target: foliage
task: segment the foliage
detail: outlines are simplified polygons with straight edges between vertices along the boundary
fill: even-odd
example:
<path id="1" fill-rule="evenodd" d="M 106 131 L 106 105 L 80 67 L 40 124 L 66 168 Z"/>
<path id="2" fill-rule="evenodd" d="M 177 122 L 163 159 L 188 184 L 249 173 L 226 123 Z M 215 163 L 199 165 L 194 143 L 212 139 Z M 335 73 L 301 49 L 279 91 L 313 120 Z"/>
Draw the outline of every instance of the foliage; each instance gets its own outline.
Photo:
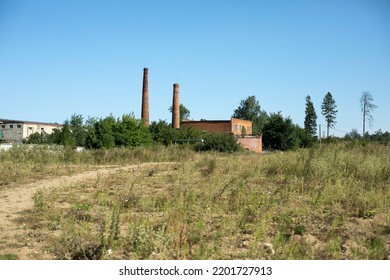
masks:
<path id="1" fill-rule="evenodd" d="M 345 135 L 344 139 L 349 140 L 361 140 L 362 138 L 358 131 L 356 130 L 358 129 L 352 129 L 351 132 Z"/>
<path id="2" fill-rule="evenodd" d="M 28 144 L 43 144 L 47 143 L 48 134 L 43 131 L 44 132 L 38 133 L 40 132 L 36 132 L 34 133 L 29 135 L 29 136 L 24 142 Z"/>
<path id="3" fill-rule="evenodd" d="M 115 147 L 115 143 L 114 128 L 116 124 L 115 118 L 111 115 L 103 119 L 97 120 L 89 130 L 86 139 L 86 148 L 100 149 L 101 148 L 110 148 Z"/>
<path id="4" fill-rule="evenodd" d="M 223 133 L 208 133 L 203 136 L 203 142 L 198 144 L 197 143 L 196 149 L 199 151 L 211 151 L 226 152 L 230 153 L 238 151 L 240 149 L 240 145 L 239 145 L 235 136 L 231 134 Z"/>
<path id="5" fill-rule="evenodd" d="M 86 127 L 84 124 L 84 119 L 82 115 L 79 115 L 73 114 L 69 122 L 69 127 L 71 132 L 71 136 L 73 140 L 74 145 L 77 146 L 85 146 L 86 134 Z"/>
<path id="6" fill-rule="evenodd" d="M 241 101 L 239 106 L 234 112 L 233 117 L 236 118 L 252 121 L 252 134 L 261 134 L 268 117 L 267 113 L 261 109 L 258 101 L 255 96 L 250 96 L 246 99 Z"/>
<path id="7" fill-rule="evenodd" d="M 280 150 L 284 151 L 297 148 L 299 145 L 299 139 L 296 134 L 295 127 L 290 117 L 284 118 L 280 112 L 277 113 L 272 113 L 264 127 L 263 138 L 263 143 L 266 149 L 275 150 Z"/>
<path id="8" fill-rule="evenodd" d="M 316 137 L 315 137 L 303 128 L 302 129 L 299 125 L 295 125 L 294 130 L 294 138 L 298 139 L 299 145 L 299 147 L 303 148 L 307 148 L 312 146 L 315 142 L 316 141 Z"/>
<path id="9" fill-rule="evenodd" d="M 74 138 L 72 137 L 72 133 L 69 120 L 66 120 L 63 125 L 61 132 L 60 138 L 60 142 L 59 144 L 66 146 L 75 146 L 76 142 Z"/>
<path id="10" fill-rule="evenodd" d="M 329 91 L 325 96 L 322 103 L 321 107 L 323 116 L 324 116 L 327 123 L 327 137 L 329 137 L 329 128 L 331 127 L 333 128 L 336 123 L 336 116 L 337 112 L 338 112 L 336 103 L 331 93 Z"/>
<path id="11" fill-rule="evenodd" d="M 118 147 L 124 146 L 125 147 L 134 147 L 151 144 L 152 140 L 148 128 L 143 125 L 141 121 L 137 119 L 130 115 L 123 115 L 121 120 L 118 119 L 114 126 L 114 132 L 115 146 Z"/>
<path id="12" fill-rule="evenodd" d="M 187 108 L 182 104 L 181 103 L 179 108 L 180 112 L 180 122 L 181 124 L 183 120 L 186 120 L 190 118 L 190 110 Z M 169 108 L 169 110 L 171 113 L 172 115 L 173 110 L 171 105 Z"/>
<path id="13" fill-rule="evenodd" d="M 383 131 L 379 130 L 378 131 L 371 135 L 370 136 L 371 141 L 376 142 L 380 142 L 378 143 L 384 144 L 386 145 L 390 143 L 390 133 L 386 131 L 387 132 L 381 132 Z"/>
<path id="14" fill-rule="evenodd" d="M 366 91 L 365 90 L 362 94 L 360 101 L 361 110 L 363 114 L 363 135 L 365 135 L 366 131 L 366 125 L 365 127 L 366 122 L 366 118 L 368 118 L 369 124 L 370 128 L 371 127 L 373 120 L 373 116 L 372 114 L 373 110 L 377 108 L 377 105 L 373 104 L 373 98 L 370 92 Z"/>
<path id="15" fill-rule="evenodd" d="M 312 101 L 310 96 L 309 94 L 306 98 L 306 103 L 305 116 L 304 127 L 305 131 L 313 136 L 315 136 L 317 131 L 317 115 Z"/>
<path id="16" fill-rule="evenodd" d="M 112 116 L 101 119 L 94 122 L 92 128 L 88 132 L 86 139 L 86 147 L 96 149 L 118 147 L 133 147 L 150 144 L 153 141 L 147 127 L 143 126 L 141 120 L 135 119 L 133 116 L 124 114 L 122 118 L 117 120 Z"/>
<path id="17" fill-rule="evenodd" d="M 172 144 L 174 140 L 178 138 L 178 130 L 175 129 L 169 124 L 166 121 L 160 120 L 158 122 L 154 121 L 150 124 L 149 129 L 150 132 L 152 136 L 152 138 L 155 143 L 159 143 L 164 145 L 166 146 Z"/>

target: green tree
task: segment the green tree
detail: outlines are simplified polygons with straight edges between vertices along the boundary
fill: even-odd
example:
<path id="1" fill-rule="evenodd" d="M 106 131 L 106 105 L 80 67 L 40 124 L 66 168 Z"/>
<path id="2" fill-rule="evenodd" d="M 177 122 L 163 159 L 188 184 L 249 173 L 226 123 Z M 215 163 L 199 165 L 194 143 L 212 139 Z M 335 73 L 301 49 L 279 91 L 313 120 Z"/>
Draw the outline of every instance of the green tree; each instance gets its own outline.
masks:
<path id="1" fill-rule="evenodd" d="M 309 94 L 306 98 L 306 104 L 305 115 L 304 128 L 306 132 L 313 136 L 315 136 L 317 132 L 317 115 L 312 101 L 310 96 Z"/>
<path id="2" fill-rule="evenodd" d="M 66 146 L 75 146 L 75 141 L 72 135 L 72 132 L 70 126 L 70 121 L 68 120 L 66 120 L 63 125 L 59 139 L 59 144 Z"/>
<path id="3" fill-rule="evenodd" d="M 141 120 L 137 119 L 133 115 L 124 114 L 121 119 L 118 119 L 113 128 L 115 146 L 119 147 L 120 146 L 131 147 L 142 146 L 140 145 L 150 144 L 152 141 L 148 128 L 144 126 Z"/>
<path id="4" fill-rule="evenodd" d="M 178 131 L 165 121 L 161 120 L 159 120 L 159 122 L 154 121 L 150 124 L 149 129 L 152 138 L 154 142 L 162 144 L 167 146 L 173 143 L 174 140 L 177 139 Z"/>
<path id="5" fill-rule="evenodd" d="M 280 112 L 276 113 L 272 113 L 269 118 L 267 123 L 264 125 L 263 136 L 263 142 L 266 149 L 275 150 L 280 150 L 284 151 L 297 148 L 299 145 L 299 139 L 297 136 L 295 126 L 292 122 L 291 117 L 284 118 Z"/>
<path id="6" fill-rule="evenodd" d="M 327 124 L 327 137 L 329 137 L 329 129 L 330 127 L 334 128 L 334 126 L 336 123 L 336 116 L 337 112 L 338 112 L 336 103 L 331 93 L 329 91 L 325 96 L 322 103 L 321 107 L 323 116 L 324 116 Z"/>
<path id="7" fill-rule="evenodd" d="M 94 149 L 120 147 L 132 147 L 150 144 L 152 141 L 151 135 L 147 127 L 143 126 L 141 120 L 135 118 L 134 116 L 125 114 L 121 119 L 116 119 L 111 115 L 103 119 L 96 120 L 90 118 L 87 122 L 91 124 L 86 137 L 86 147 Z"/>
<path id="8" fill-rule="evenodd" d="M 115 118 L 111 115 L 103 119 L 95 120 L 92 127 L 89 130 L 86 137 L 86 148 L 100 149 L 101 148 L 111 148 L 115 146 L 114 128 L 116 124 Z"/>
<path id="9" fill-rule="evenodd" d="M 84 119 L 82 115 L 79 115 L 73 114 L 69 122 L 70 132 L 71 130 L 71 135 L 76 146 L 85 146 L 85 142 L 87 133 L 86 128 L 84 125 Z"/>
<path id="10" fill-rule="evenodd" d="M 350 139 L 358 140 L 362 139 L 362 138 L 357 129 L 352 129 L 350 133 L 347 133 L 344 137 L 345 140 L 352 140 Z"/>
<path id="11" fill-rule="evenodd" d="M 303 128 L 302 129 L 299 125 L 295 125 L 294 130 L 293 138 L 295 142 L 294 143 L 295 146 L 298 142 L 299 143 L 299 147 L 303 148 L 307 148 L 312 146 L 314 144 L 315 140 L 315 138 Z"/>
<path id="12" fill-rule="evenodd" d="M 40 132 L 36 132 L 32 134 L 30 134 L 26 141 L 25 139 L 24 141 L 28 144 L 46 144 L 47 142 L 47 133 L 43 131 L 44 132 L 38 133 Z"/>
<path id="13" fill-rule="evenodd" d="M 252 134 L 262 134 L 264 126 L 268 118 L 267 113 L 261 109 L 259 102 L 255 96 L 250 96 L 246 99 L 241 101 L 239 106 L 234 112 L 232 117 L 247 120 L 252 121 Z"/>
<path id="14" fill-rule="evenodd" d="M 180 125 L 184 119 L 185 120 L 186 120 L 190 118 L 190 110 L 187 108 L 182 104 L 180 104 Z M 171 113 L 172 115 L 172 105 L 171 107 L 170 105 L 169 110 Z"/>
<path id="15" fill-rule="evenodd" d="M 366 131 L 366 119 L 368 118 L 369 123 L 369 127 L 371 127 L 372 126 L 373 118 L 372 114 L 373 110 L 377 108 L 378 107 L 374 104 L 373 103 L 373 98 L 369 91 L 363 91 L 360 100 L 361 110 L 363 114 L 363 136 L 365 135 Z"/>

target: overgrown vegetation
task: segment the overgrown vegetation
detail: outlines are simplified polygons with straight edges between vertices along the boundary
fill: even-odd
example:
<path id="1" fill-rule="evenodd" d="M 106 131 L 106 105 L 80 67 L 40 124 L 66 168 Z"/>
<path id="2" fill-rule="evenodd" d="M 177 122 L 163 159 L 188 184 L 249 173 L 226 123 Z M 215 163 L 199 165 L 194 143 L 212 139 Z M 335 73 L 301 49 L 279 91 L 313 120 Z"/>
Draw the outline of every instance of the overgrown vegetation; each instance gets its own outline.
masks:
<path id="1" fill-rule="evenodd" d="M 26 221 L 35 221 L 26 225 L 45 241 L 45 251 L 55 259 L 390 259 L 390 150 L 388 146 L 374 144 L 354 145 L 340 143 L 318 146 L 293 152 L 273 153 L 264 155 L 248 154 L 194 153 L 186 146 L 162 146 L 156 150 L 141 149 L 127 150 L 120 149 L 89 151 L 82 155 L 74 155 L 72 164 L 79 163 L 80 158 L 84 157 L 95 163 L 130 162 L 168 162 L 164 164 L 154 163 L 141 165 L 131 172 L 117 172 L 113 175 L 54 190 L 41 190 L 34 195 L 35 211 L 26 214 Z M 19 151 L 14 156 L 24 157 L 28 151 Z M 94 160 L 94 156 L 98 156 L 101 160 Z"/>

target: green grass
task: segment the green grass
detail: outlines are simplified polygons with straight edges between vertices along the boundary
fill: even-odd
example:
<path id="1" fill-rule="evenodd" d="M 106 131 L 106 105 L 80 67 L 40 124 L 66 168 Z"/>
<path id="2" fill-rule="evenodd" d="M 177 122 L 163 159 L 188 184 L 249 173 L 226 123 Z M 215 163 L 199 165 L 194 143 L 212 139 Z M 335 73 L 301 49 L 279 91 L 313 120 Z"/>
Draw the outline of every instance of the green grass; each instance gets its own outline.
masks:
<path id="1" fill-rule="evenodd" d="M 18 256 L 15 254 L 0 254 L 0 260 L 18 260 Z"/>
<path id="2" fill-rule="evenodd" d="M 35 215 L 39 217 L 42 226 L 38 228 L 45 237 L 47 244 L 46 248 L 53 257 L 59 259 L 390 259 L 390 147 L 377 145 L 356 146 L 340 145 L 324 145 L 319 147 L 292 152 L 263 154 L 244 154 L 194 153 L 183 147 L 125 150 L 109 150 L 95 151 L 88 155 L 74 155 L 88 159 L 74 159 L 74 164 L 118 164 L 148 162 L 172 162 L 168 164 L 139 165 L 137 170 L 124 172 L 54 191 L 39 190 L 34 196 L 36 208 Z"/>

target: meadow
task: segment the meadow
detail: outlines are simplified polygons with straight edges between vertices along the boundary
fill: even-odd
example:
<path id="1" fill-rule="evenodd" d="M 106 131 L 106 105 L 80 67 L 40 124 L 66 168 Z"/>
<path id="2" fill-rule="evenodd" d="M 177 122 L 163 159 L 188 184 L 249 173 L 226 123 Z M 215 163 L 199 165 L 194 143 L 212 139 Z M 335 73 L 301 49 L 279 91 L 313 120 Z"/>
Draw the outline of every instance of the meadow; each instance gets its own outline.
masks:
<path id="1" fill-rule="evenodd" d="M 0 152 L 0 193 L 15 188 L 23 188 L 24 184 L 98 169 L 131 166 L 127 169 L 115 168 L 107 175 L 97 175 L 92 179 L 51 189 L 42 187 L 32 195 L 33 208 L 23 211 L 15 222 L 24 229 L 18 233 L 5 235 L 8 241 L 0 242 L 0 258 L 67 259 L 285 259 L 390 259 L 390 146 L 375 144 L 338 143 L 312 147 L 295 151 L 258 154 L 243 152 L 229 154 L 212 152 L 194 152 L 190 145 L 156 146 L 147 148 L 96 150 L 77 152 L 69 148 L 54 150 L 42 147 L 33 149 L 17 148 L 7 152 Z M 29 246 L 36 254 L 29 256 L 18 253 L 22 246 Z"/>

